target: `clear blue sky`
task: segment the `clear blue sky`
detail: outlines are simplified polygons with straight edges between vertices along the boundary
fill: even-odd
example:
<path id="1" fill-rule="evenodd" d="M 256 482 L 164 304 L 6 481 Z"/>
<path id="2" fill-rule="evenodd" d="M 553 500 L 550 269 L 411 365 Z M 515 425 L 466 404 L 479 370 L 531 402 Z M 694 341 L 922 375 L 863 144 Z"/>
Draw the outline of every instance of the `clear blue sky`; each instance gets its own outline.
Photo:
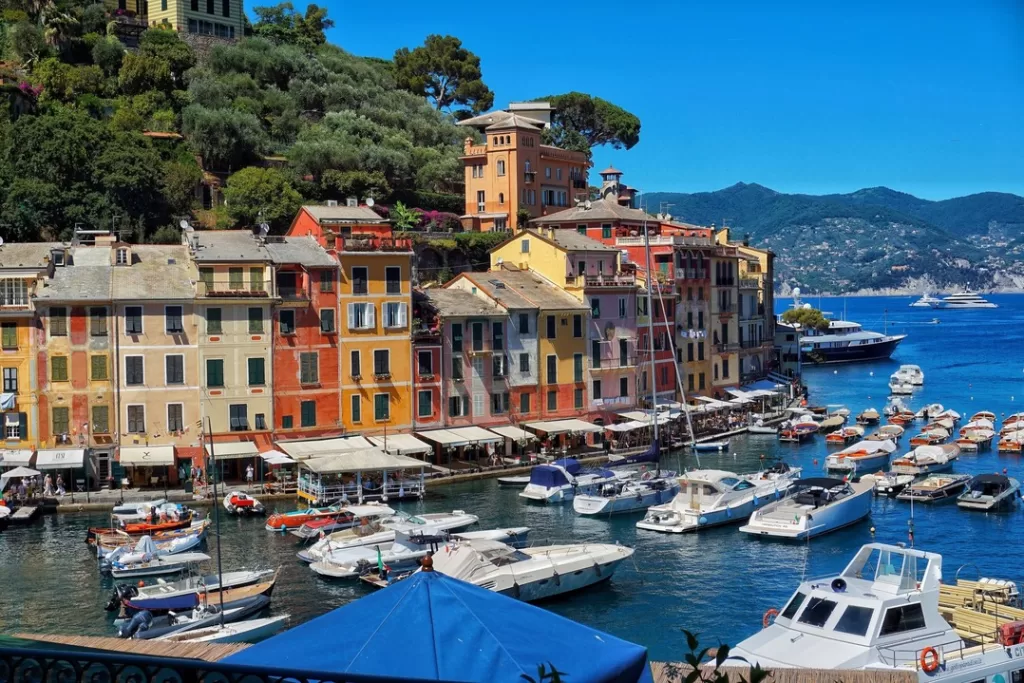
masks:
<path id="1" fill-rule="evenodd" d="M 328 39 L 355 54 L 390 58 L 398 47 L 420 45 L 428 33 L 453 34 L 481 58 L 485 81 L 495 93 L 495 105 L 573 90 L 599 95 L 635 113 L 642 121 L 641 142 L 631 150 L 595 149 L 594 163 L 599 169 L 611 162 L 626 172 L 625 182 L 648 191 L 711 191 L 740 181 L 756 182 L 784 192 L 827 193 L 884 185 L 934 200 L 988 190 L 1024 193 L 1024 0 L 809 0 L 805 2 L 731 0 L 630 2 L 599 0 L 574 4 L 488 3 L 477 0 L 353 2 L 326 3 L 337 24 Z"/>

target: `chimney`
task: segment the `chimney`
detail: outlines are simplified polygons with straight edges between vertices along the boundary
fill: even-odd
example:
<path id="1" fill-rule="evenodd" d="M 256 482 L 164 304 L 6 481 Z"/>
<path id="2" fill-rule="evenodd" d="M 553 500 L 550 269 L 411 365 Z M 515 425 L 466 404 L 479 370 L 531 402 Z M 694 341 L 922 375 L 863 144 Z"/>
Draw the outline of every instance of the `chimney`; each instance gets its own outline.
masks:
<path id="1" fill-rule="evenodd" d="M 326 206 L 331 207 L 336 207 L 339 205 L 338 204 L 337 200 L 332 199 L 328 199 L 326 202 Z"/>

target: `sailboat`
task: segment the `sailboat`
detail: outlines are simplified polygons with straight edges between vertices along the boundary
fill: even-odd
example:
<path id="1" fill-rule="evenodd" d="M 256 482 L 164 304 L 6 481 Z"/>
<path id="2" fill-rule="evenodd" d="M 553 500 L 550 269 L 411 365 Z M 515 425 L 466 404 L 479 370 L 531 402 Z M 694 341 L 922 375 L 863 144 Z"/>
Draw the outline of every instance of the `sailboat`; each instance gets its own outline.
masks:
<path id="1" fill-rule="evenodd" d="M 663 473 L 660 468 L 660 441 L 658 405 L 656 391 L 656 382 L 651 381 L 650 385 L 652 441 L 648 449 L 634 458 L 625 458 L 608 465 L 613 466 L 641 462 L 658 462 L 656 473 L 645 472 L 635 479 L 620 479 L 604 483 L 591 492 L 573 497 L 573 508 L 577 513 L 587 515 L 605 515 L 643 512 L 653 505 L 660 505 L 673 499 L 681 488 L 673 473 Z M 649 233 L 646 222 L 643 227 L 647 272 L 647 311 L 654 311 L 652 290 L 654 285 Z M 655 351 L 653 315 L 648 317 L 648 343 L 652 378 L 654 374 Z M 692 427 L 689 434 L 693 443 Z M 689 413 L 686 417 L 689 424 Z"/>

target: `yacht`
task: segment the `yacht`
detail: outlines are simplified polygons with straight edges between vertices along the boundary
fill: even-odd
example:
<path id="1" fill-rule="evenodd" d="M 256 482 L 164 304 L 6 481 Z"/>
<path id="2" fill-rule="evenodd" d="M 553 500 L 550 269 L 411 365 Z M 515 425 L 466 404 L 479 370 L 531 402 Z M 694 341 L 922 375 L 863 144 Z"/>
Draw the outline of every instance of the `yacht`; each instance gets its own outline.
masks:
<path id="1" fill-rule="evenodd" d="M 953 499 L 962 492 L 972 477 L 966 474 L 933 474 L 921 481 L 913 483 L 897 496 L 897 500 L 925 503 L 940 502 Z"/>
<path id="2" fill-rule="evenodd" d="M 857 482 L 853 483 L 831 478 L 808 478 L 794 482 L 788 496 L 752 513 L 748 522 L 739 531 L 761 537 L 797 540 L 809 539 L 853 524 L 867 517 L 871 510 L 873 482 Z"/>
<path id="3" fill-rule="evenodd" d="M 654 505 L 659 505 L 673 499 L 681 489 L 674 473 L 666 473 L 659 476 L 651 476 L 651 472 L 643 474 L 645 478 L 612 482 L 604 484 L 598 492 L 576 495 L 573 500 L 573 508 L 578 514 L 589 515 L 600 515 L 623 514 L 644 511 Z"/>
<path id="4" fill-rule="evenodd" d="M 893 396 L 905 396 L 913 394 L 914 389 L 913 385 L 906 381 L 899 375 L 894 373 L 890 376 L 889 383 L 890 394 Z"/>
<path id="5" fill-rule="evenodd" d="M 969 627 L 953 628 L 940 611 L 942 584 L 942 555 L 900 546 L 873 543 L 864 545 L 839 575 L 803 581 L 782 610 L 768 610 L 763 621 L 763 629 L 731 648 L 725 666 L 758 666 L 770 670 L 791 668 L 870 671 L 881 678 L 884 672 L 894 672 L 921 682 L 958 683 L 965 681 L 1009 681 L 1019 678 L 1018 672 L 1024 668 L 1024 647 L 1016 644 L 1020 635 L 1013 629 L 998 629 L 995 618 L 984 609 L 991 609 L 992 601 L 975 600 L 955 609 L 967 621 L 976 618 L 979 625 L 991 619 L 991 627 L 975 631 Z M 957 589 L 965 593 L 973 592 L 963 585 Z M 837 673 L 834 678 L 841 681 L 844 675 Z"/>
<path id="6" fill-rule="evenodd" d="M 931 296 L 926 293 L 919 299 L 909 305 L 910 307 L 929 308 L 934 308 L 936 304 L 941 303 L 940 299 Z"/>
<path id="7" fill-rule="evenodd" d="M 826 364 L 863 361 L 883 360 L 889 359 L 906 335 L 890 335 L 864 330 L 861 324 L 855 322 L 842 320 L 830 320 L 828 329 L 821 332 L 811 329 L 801 330 L 800 343 L 802 361 L 807 363 Z"/>
<path id="8" fill-rule="evenodd" d="M 881 496 L 894 497 L 901 493 L 906 487 L 914 483 L 916 476 L 905 474 L 899 474 L 891 471 L 889 472 L 881 472 L 871 475 L 865 475 L 861 480 L 865 482 L 873 483 L 875 496 Z"/>
<path id="9" fill-rule="evenodd" d="M 919 365 L 907 364 L 900 366 L 896 373 L 898 375 L 905 381 L 915 386 L 922 386 L 924 383 L 924 374 Z"/>
<path id="10" fill-rule="evenodd" d="M 560 503 L 572 500 L 577 493 L 592 493 L 599 490 L 604 484 L 613 482 L 619 479 L 616 473 L 606 469 L 589 470 L 582 468 L 579 462 L 571 457 L 543 465 L 532 467 L 529 482 L 519 496 L 528 500 L 544 503 Z"/>
<path id="11" fill-rule="evenodd" d="M 437 552 L 432 559 L 433 570 L 489 590 L 525 601 L 536 601 L 577 590 L 611 578 L 619 564 L 633 555 L 634 549 L 619 545 L 586 543 L 517 549 L 498 541 L 471 540 L 450 544 L 444 552 Z"/>
<path id="12" fill-rule="evenodd" d="M 986 300 L 979 295 L 967 292 L 963 292 L 944 297 L 940 302 L 930 304 L 933 308 L 942 309 L 978 309 L 982 308 L 991 309 L 998 308 L 998 305 L 990 302 Z"/>
<path id="13" fill-rule="evenodd" d="M 787 492 L 794 480 L 799 477 L 800 470 L 784 467 L 777 471 L 745 477 L 731 472 L 716 470 L 694 470 L 679 478 L 679 492 L 671 502 L 650 508 L 644 519 L 636 524 L 636 528 L 667 533 L 683 533 L 713 526 L 743 522 L 754 511 L 778 499 Z"/>
<path id="14" fill-rule="evenodd" d="M 1016 506 L 1020 493 L 1020 484 L 1017 480 L 1001 474 L 982 474 L 974 477 L 967 486 L 967 490 L 957 498 L 957 503 L 960 508 L 987 511 L 1006 509 Z"/>
<path id="15" fill-rule="evenodd" d="M 889 464 L 890 456 L 896 449 L 896 444 L 892 441 L 870 441 L 864 440 L 827 457 L 825 461 L 825 469 L 827 473 L 840 475 L 855 478 L 864 473 L 874 471 Z"/>

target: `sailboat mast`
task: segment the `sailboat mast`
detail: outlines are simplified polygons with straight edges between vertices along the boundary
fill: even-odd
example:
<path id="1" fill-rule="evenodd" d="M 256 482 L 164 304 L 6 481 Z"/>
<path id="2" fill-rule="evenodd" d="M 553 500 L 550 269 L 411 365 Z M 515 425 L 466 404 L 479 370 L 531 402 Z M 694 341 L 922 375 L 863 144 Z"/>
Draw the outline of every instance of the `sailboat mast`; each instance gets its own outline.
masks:
<path id="1" fill-rule="evenodd" d="M 654 285 L 654 274 L 652 264 L 648 226 L 646 217 L 643 223 L 644 240 L 647 275 L 647 286 L 646 290 L 648 321 L 648 349 L 650 356 L 650 386 L 652 407 L 653 433 L 653 440 L 656 445 L 659 441 L 659 430 L 657 410 L 656 389 L 655 355 L 652 289 Z M 660 453 L 660 443 L 657 447 Z"/>
<path id="2" fill-rule="evenodd" d="M 219 621 L 222 629 L 224 625 L 224 599 L 221 542 L 219 504 L 219 499 L 217 493 L 217 485 L 219 477 L 216 471 L 216 461 L 211 421 L 208 415 L 205 419 L 204 430 L 209 440 L 209 449 L 212 468 L 208 468 L 208 476 L 212 482 L 213 488 L 213 509 L 215 529 L 215 533 L 217 540 L 217 552 L 216 557 L 217 563 L 219 607 Z"/>

